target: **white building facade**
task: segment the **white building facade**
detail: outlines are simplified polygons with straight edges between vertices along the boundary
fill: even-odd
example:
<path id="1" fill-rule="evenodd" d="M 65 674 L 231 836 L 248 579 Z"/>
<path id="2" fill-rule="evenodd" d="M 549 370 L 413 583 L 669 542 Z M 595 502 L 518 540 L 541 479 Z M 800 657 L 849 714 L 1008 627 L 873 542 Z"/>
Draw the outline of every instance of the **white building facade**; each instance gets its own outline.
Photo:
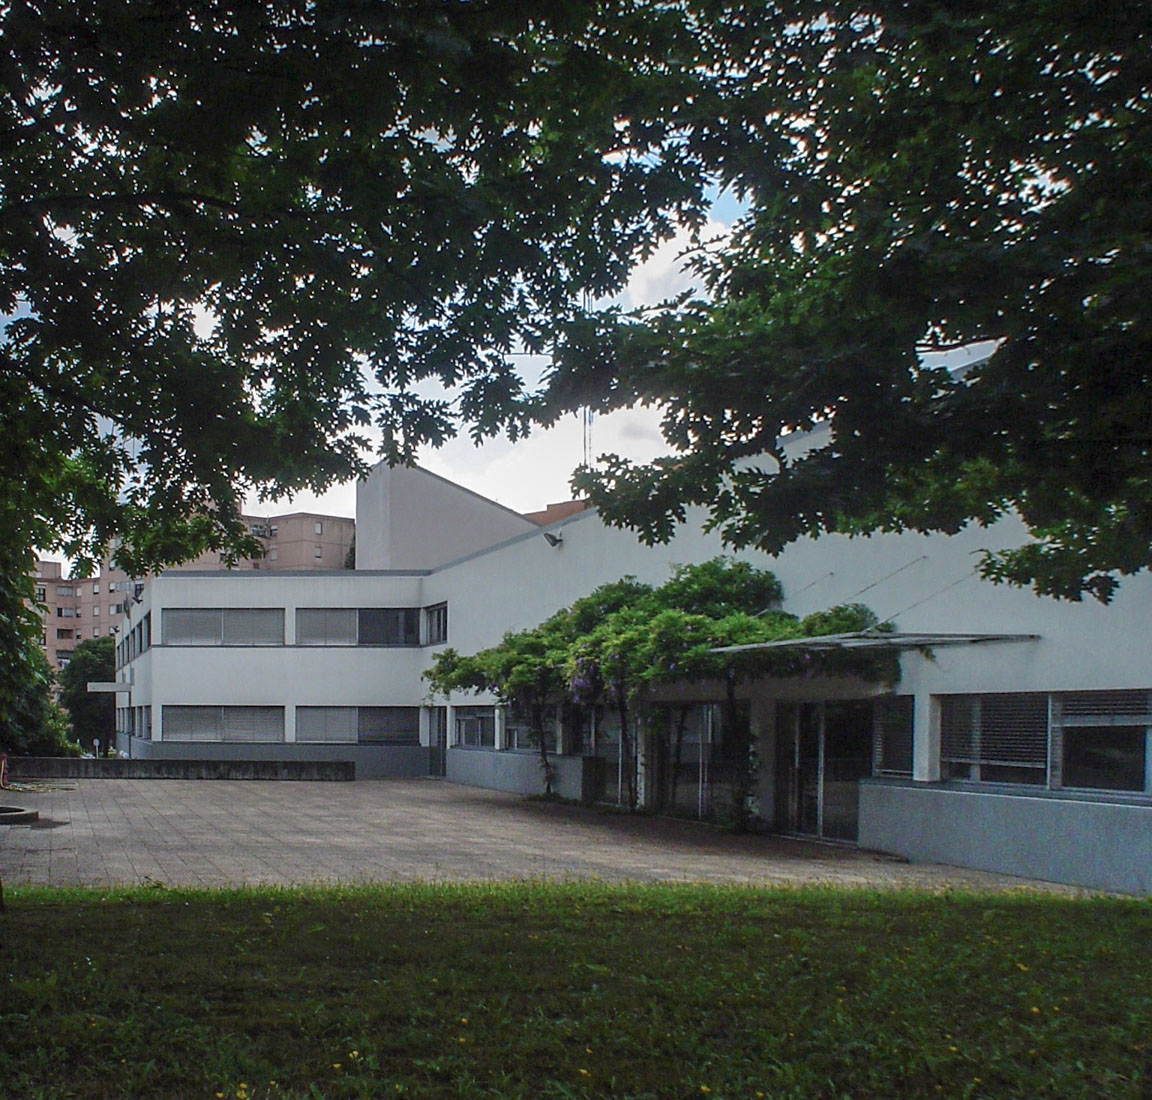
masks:
<path id="1" fill-rule="evenodd" d="M 883 686 L 832 676 L 759 682 L 739 687 L 759 753 L 758 812 L 770 827 L 903 855 L 1135 893 L 1152 893 L 1152 663 L 1146 642 L 1152 577 L 1127 579 L 1112 605 L 1062 603 L 984 581 L 976 573 L 979 551 L 1018 544 L 1026 534 L 1014 521 L 951 536 L 904 534 L 855 539 L 827 536 L 794 544 L 774 559 L 754 552 L 737 555 L 775 573 L 784 588 L 783 609 L 801 616 L 842 603 L 864 602 L 904 640 L 899 683 Z M 421 675 L 444 644 L 466 653 L 497 643 L 505 632 L 531 626 L 598 586 L 627 575 L 660 585 L 675 566 L 708 560 L 724 552 L 719 540 L 690 522 L 668 546 L 649 548 L 585 510 L 543 529 L 425 471 L 376 469 L 358 495 L 360 509 L 387 509 L 386 521 L 357 515 L 357 564 L 399 561 L 403 568 L 301 573 L 170 573 L 153 580 L 120 629 L 119 748 L 132 757 L 257 760 L 352 760 L 358 777 L 444 775 L 448 780 L 528 793 L 542 790 L 541 769 L 515 718 L 485 697 L 433 698 Z M 720 685 L 691 684 L 669 693 L 666 705 L 683 719 L 675 759 L 640 732 L 641 796 L 650 800 L 659 787 L 682 812 L 715 804 L 725 774 Z M 613 800 L 622 790 L 619 732 L 605 713 L 591 729 L 556 732 L 558 791 L 568 797 Z M 426 566 L 416 568 L 419 531 L 427 541 Z M 464 529 L 447 540 L 453 514 Z"/>

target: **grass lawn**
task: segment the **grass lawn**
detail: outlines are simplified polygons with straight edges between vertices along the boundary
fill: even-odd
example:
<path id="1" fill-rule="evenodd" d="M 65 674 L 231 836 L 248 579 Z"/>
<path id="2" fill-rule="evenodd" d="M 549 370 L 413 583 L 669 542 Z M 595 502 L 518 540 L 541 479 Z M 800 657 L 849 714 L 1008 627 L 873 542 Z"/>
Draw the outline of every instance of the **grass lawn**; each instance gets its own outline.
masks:
<path id="1" fill-rule="evenodd" d="M 1039 896 L 567 884 L 198 891 L 145 888 L 114 892 L 8 889 L 9 913 L 0 916 L 0 1095 L 15 1097 L 189 1097 L 246 1100 L 269 1097 L 655 1097 L 668 1098 L 1149 1097 L 1152 1093 L 1152 906 L 1148 902 Z"/>

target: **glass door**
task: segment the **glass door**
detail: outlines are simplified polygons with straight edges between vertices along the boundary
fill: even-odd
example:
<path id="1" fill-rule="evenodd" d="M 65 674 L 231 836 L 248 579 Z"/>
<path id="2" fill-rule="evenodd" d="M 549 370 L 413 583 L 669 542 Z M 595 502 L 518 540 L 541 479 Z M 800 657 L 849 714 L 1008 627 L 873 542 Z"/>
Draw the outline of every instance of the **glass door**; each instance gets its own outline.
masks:
<path id="1" fill-rule="evenodd" d="M 872 751 L 872 703 L 868 701 L 784 703 L 778 706 L 776 757 L 776 827 L 784 831 L 823 838 L 854 841 L 858 834 L 859 780 L 871 773 Z"/>

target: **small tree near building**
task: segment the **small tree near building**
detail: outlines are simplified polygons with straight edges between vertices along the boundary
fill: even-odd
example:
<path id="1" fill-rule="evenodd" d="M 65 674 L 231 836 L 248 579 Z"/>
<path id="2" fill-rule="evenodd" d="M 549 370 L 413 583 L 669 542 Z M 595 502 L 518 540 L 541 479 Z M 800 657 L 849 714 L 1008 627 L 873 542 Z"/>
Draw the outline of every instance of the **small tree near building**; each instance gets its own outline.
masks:
<path id="1" fill-rule="evenodd" d="M 67 716 L 52 697 L 54 679 L 52 670 L 39 646 L 30 646 L 23 659 L 30 671 L 25 677 L 8 710 L 0 718 L 0 751 L 16 756 L 77 756 L 81 750 L 72 738 Z"/>
<path id="2" fill-rule="evenodd" d="M 60 676 L 61 689 L 60 696 L 61 702 L 70 716 L 75 738 L 85 751 L 95 751 L 95 740 L 99 741 L 102 753 L 107 753 L 115 741 L 115 696 L 110 693 L 89 693 L 86 685 L 91 681 L 111 681 L 115 679 L 115 642 L 112 635 L 83 641 L 76 646 L 72 658 Z"/>

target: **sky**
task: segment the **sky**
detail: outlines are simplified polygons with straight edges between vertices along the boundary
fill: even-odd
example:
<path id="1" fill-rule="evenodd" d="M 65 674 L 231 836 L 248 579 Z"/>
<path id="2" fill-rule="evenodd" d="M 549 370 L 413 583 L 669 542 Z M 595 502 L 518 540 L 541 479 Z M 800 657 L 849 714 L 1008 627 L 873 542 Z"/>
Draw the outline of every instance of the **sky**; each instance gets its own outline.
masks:
<path id="1" fill-rule="evenodd" d="M 534 511 L 573 497 L 569 484 L 573 472 L 584 460 L 583 420 L 574 413 L 548 429 L 540 429 L 513 444 L 501 437 L 476 446 L 464 435 L 437 449 L 425 448 L 418 462 L 427 469 L 519 512 Z M 660 435 L 658 410 L 638 408 L 595 417 L 591 426 L 591 455 L 615 454 L 642 462 L 667 452 Z M 690 240 L 687 230 L 665 243 L 635 269 L 619 302 L 626 308 L 652 305 L 698 285 L 683 268 L 682 255 Z M 355 485 L 350 483 L 334 487 L 322 495 L 304 492 L 274 503 L 249 500 L 247 510 L 252 514 L 282 514 L 301 511 L 347 516 L 355 514 Z M 712 219 L 703 229 L 704 240 L 727 234 L 740 209 L 722 196 L 713 207 Z"/>

